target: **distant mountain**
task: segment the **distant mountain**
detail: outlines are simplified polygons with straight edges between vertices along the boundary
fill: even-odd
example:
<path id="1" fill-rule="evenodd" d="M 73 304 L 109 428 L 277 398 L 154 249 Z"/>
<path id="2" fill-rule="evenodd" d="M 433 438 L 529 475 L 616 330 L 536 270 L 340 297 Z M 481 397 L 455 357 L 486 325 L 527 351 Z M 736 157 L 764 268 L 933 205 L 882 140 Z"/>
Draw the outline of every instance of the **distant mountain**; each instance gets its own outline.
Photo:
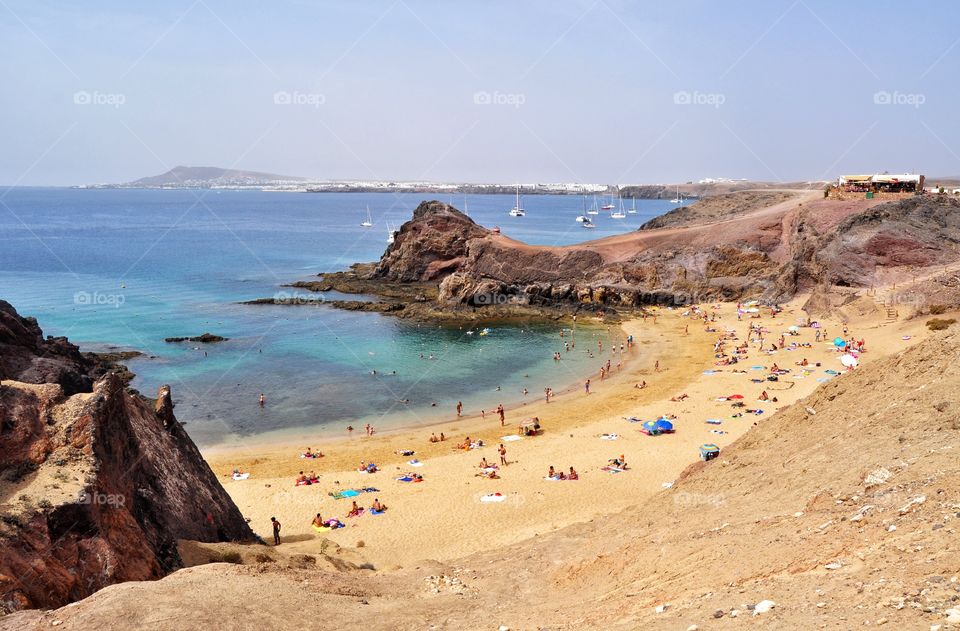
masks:
<path id="1" fill-rule="evenodd" d="M 125 187 L 141 187 L 145 188 L 162 187 L 196 187 L 231 186 L 252 186 L 272 184 L 283 182 L 303 182 L 306 178 L 258 172 L 229 169 L 214 167 L 198 167 L 178 166 L 162 174 L 143 178 L 121 185 Z"/>

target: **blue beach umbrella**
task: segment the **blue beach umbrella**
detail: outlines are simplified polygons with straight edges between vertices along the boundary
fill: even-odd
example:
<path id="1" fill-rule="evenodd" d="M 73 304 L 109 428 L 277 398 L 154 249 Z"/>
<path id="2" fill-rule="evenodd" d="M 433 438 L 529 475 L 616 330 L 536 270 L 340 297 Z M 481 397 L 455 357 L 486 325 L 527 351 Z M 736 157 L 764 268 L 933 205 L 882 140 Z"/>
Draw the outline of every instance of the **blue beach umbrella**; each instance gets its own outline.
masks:
<path id="1" fill-rule="evenodd" d="M 658 425 L 659 421 L 645 421 L 641 426 L 644 431 L 651 435 L 660 434 L 661 430 Z"/>
<path id="2" fill-rule="evenodd" d="M 655 421 L 655 425 L 659 431 L 665 432 L 669 432 L 673 431 L 674 427 L 672 423 L 664 418 L 661 418 Z"/>

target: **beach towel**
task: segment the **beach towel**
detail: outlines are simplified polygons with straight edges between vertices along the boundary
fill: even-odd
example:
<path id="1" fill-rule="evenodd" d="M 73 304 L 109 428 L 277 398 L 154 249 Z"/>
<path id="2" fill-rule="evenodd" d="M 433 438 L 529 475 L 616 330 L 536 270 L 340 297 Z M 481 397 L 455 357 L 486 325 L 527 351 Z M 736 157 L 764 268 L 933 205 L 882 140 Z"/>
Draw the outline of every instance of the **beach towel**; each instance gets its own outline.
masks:
<path id="1" fill-rule="evenodd" d="M 379 489 L 378 489 L 374 487 L 365 487 L 359 490 L 359 491 L 363 493 L 374 493 L 379 492 Z"/>
<path id="2" fill-rule="evenodd" d="M 722 424 L 722 421 L 719 419 L 708 419 L 705 421 L 707 424 L 718 425 Z"/>
<path id="3" fill-rule="evenodd" d="M 244 480 L 248 479 L 250 475 L 249 473 L 243 473 L 241 474 L 235 473 L 232 475 L 232 479 L 237 481 Z"/>
<path id="4" fill-rule="evenodd" d="M 480 500 L 481 502 L 490 503 L 501 502 L 505 501 L 506 498 L 507 497 L 499 493 L 494 493 L 490 494 L 487 494 L 481 497 Z"/>
<path id="5" fill-rule="evenodd" d="M 413 478 L 409 476 L 404 476 L 396 479 L 398 480 L 396 481 L 405 482 L 412 482 Z"/>
<path id="6" fill-rule="evenodd" d="M 365 509 L 361 507 L 356 515 L 347 515 L 348 519 L 349 518 L 357 517 L 361 515 L 365 512 Z"/>
<path id="7" fill-rule="evenodd" d="M 416 459 L 414 459 L 407 462 L 410 466 L 419 467 L 423 466 L 423 463 Z"/>
<path id="8" fill-rule="evenodd" d="M 370 510 L 370 514 L 375 515 L 380 515 L 384 513 L 386 511 L 378 511 L 371 508 Z"/>
<path id="9" fill-rule="evenodd" d="M 328 532 L 332 530 L 329 526 L 325 526 L 321 527 L 314 525 L 312 525 L 313 530 L 318 533 L 321 533 Z"/>
<path id="10" fill-rule="evenodd" d="M 618 435 L 614 433 L 615 434 L 602 434 L 598 437 L 603 440 L 618 440 L 619 436 Z"/>
<path id="11" fill-rule="evenodd" d="M 642 422 L 642 418 L 641 420 L 640 418 L 633 416 L 629 417 L 624 417 L 626 421 L 633 423 L 637 423 Z"/>
<path id="12" fill-rule="evenodd" d="M 706 376 L 711 376 L 715 374 L 720 371 L 711 370 L 707 370 L 702 373 L 702 374 Z"/>
<path id="13" fill-rule="evenodd" d="M 601 469 L 610 473 L 619 473 L 624 471 L 625 470 L 615 467 L 610 466 L 606 466 Z"/>
<path id="14" fill-rule="evenodd" d="M 341 492 L 341 496 L 345 498 L 354 497 L 359 495 L 360 493 L 361 492 L 353 489 L 348 489 Z"/>
<path id="15" fill-rule="evenodd" d="M 555 477 L 546 476 L 544 479 L 546 481 L 559 481 L 560 479 L 561 478 Z"/>
<path id="16" fill-rule="evenodd" d="M 763 366 L 751 366 L 751 370 L 763 370 L 766 368 Z"/>
<path id="17" fill-rule="evenodd" d="M 727 433 L 724 430 L 712 429 L 708 431 L 712 434 L 723 435 Z"/>
<path id="18" fill-rule="evenodd" d="M 509 436 L 504 436 L 500 438 L 504 442 L 510 442 L 515 441 L 522 440 L 522 437 L 518 435 L 507 435 Z"/>

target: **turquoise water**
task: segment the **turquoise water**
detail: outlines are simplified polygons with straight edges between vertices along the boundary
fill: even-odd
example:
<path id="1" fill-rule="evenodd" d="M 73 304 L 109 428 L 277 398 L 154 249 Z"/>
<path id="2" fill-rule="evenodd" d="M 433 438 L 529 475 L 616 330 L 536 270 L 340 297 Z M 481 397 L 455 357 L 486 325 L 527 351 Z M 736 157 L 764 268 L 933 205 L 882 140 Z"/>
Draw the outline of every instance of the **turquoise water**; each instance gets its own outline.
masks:
<path id="1" fill-rule="evenodd" d="M 449 416 L 460 399 L 467 414 L 509 403 L 540 396 L 547 385 L 556 389 L 577 381 L 600 365 L 586 353 L 609 335 L 605 330 L 579 331 L 580 346 L 555 363 L 552 352 L 564 350 L 558 327 L 539 324 L 497 326 L 485 337 L 454 327 L 419 325 L 372 313 L 341 312 L 326 306 L 242 306 L 237 302 L 277 294 L 282 284 L 379 258 L 386 246 L 387 224 L 398 227 L 425 196 L 463 206 L 463 197 L 381 194 L 317 194 L 241 191 L 88 190 L 19 188 L 7 192 L 0 207 L 0 295 L 25 315 L 36 316 L 46 334 L 65 335 L 86 350 L 135 349 L 147 355 L 127 363 L 137 376 L 133 386 L 151 396 L 161 384 L 172 384 L 178 416 L 201 445 L 277 430 L 329 433 L 369 422 L 379 427 L 428 423 Z M 582 210 L 579 196 L 527 196 L 525 218 L 510 218 L 511 196 L 471 195 L 466 200 L 471 217 L 485 226 L 500 225 L 505 234 L 530 243 L 562 245 L 628 231 L 673 206 L 666 201 L 637 201 L 639 213 L 621 221 L 600 216 L 597 230 L 585 231 L 574 219 Z M 231 338 L 224 344 L 165 344 L 164 337 L 197 335 L 206 331 Z M 375 227 L 359 227 L 369 205 Z M 256 400 L 263 391 L 268 403 L 261 409 Z"/>

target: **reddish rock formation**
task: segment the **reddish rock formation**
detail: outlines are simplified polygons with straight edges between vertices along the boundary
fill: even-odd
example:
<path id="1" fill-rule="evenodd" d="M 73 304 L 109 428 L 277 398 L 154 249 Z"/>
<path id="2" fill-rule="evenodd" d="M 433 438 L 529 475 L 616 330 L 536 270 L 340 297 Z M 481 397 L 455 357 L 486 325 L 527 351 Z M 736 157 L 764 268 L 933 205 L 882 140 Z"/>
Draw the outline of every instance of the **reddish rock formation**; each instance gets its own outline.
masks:
<path id="1" fill-rule="evenodd" d="M 0 552 L 0 612 L 32 607 L 56 607 L 87 596 L 104 586 L 123 581 L 157 579 L 181 565 L 176 546 L 177 538 L 202 541 L 253 540 L 254 536 L 239 511 L 174 416 L 168 387 L 161 388 L 155 410 L 145 399 L 126 391 L 120 378 L 111 373 L 94 384 L 92 392 L 69 395 L 61 383 L 35 385 L 7 380 L 0 385 Z M 32 335 L 6 336 L 4 352 L 34 368 L 42 358 L 26 361 L 45 346 Z M 57 358 L 65 368 L 70 358 L 80 368 L 83 364 L 68 352 Z M 5 309 L 6 321 L 24 321 L 11 309 Z M 56 349 L 77 349 L 63 340 L 56 340 Z M 56 379 L 70 372 L 66 369 L 45 373 Z"/>
<path id="2" fill-rule="evenodd" d="M 671 225 L 564 247 L 531 246 L 482 228 L 452 207 L 437 201 L 421 203 L 369 278 L 392 283 L 439 282 L 438 303 L 451 306 L 528 305 L 542 307 L 584 304 L 632 307 L 653 303 L 682 303 L 721 299 L 762 298 L 769 301 L 787 300 L 799 292 L 832 285 L 866 287 L 876 283 L 879 275 L 891 269 L 940 265 L 960 260 L 960 202 L 944 196 L 926 196 L 885 203 L 872 200 L 849 202 L 819 200 L 816 193 L 800 196 L 780 195 L 772 206 L 758 208 L 757 196 L 735 196 L 718 211 L 712 207 L 701 213 L 695 204 L 686 210 L 679 227 Z M 702 203 L 718 206 L 716 199 Z"/>

